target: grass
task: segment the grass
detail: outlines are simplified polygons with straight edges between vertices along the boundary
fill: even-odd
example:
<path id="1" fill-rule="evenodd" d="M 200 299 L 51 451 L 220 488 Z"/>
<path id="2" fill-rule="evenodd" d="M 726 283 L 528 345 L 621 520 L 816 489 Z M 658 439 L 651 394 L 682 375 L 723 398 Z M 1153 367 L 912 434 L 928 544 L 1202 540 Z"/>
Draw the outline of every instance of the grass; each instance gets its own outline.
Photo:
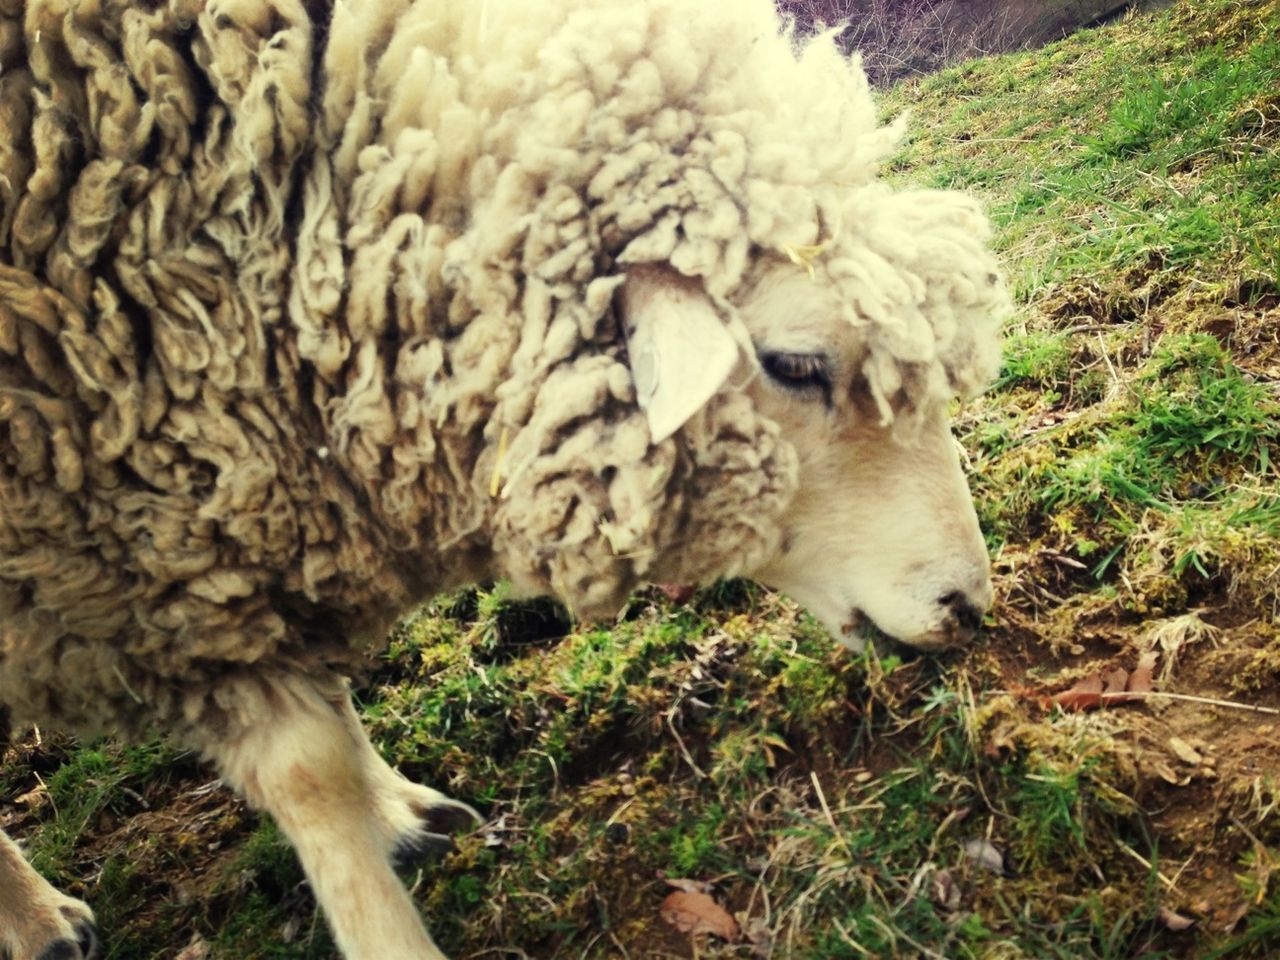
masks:
<path id="1" fill-rule="evenodd" d="M 981 60 L 888 91 L 885 112 L 914 111 L 917 136 L 894 163 L 893 178 L 972 189 L 987 198 L 1020 304 L 996 385 L 957 412 L 978 508 L 995 561 L 997 597 L 982 644 L 950 661 L 845 656 L 790 602 L 741 581 L 715 586 L 676 607 L 655 591 L 638 594 L 615 625 L 578 629 L 551 603 L 514 604 L 498 586 L 438 598 L 397 628 L 385 667 L 361 694 L 364 717 L 385 757 L 410 775 L 478 805 L 490 820 L 442 863 L 406 876 L 444 948 L 457 957 L 1096 958 L 1267 958 L 1280 952 L 1280 800 L 1274 772 L 1280 733 L 1273 716 L 1176 701 L 1069 715 L 1047 697 L 1095 671 L 1132 666 L 1144 651 L 1158 650 L 1161 689 L 1276 708 L 1280 674 L 1280 500 L 1276 479 L 1280 439 L 1280 3 L 1204 0 L 1073 36 L 1040 51 Z M 0 766 L 4 816 L 27 835 L 39 868 L 99 910 L 113 960 L 171 956 L 197 936 L 219 957 L 321 960 L 334 954 L 289 847 L 186 757 L 160 749 L 28 739 Z M 659 919 L 665 876 L 703 880 L 742 922 L 750 943 L 691 942 Z"/>

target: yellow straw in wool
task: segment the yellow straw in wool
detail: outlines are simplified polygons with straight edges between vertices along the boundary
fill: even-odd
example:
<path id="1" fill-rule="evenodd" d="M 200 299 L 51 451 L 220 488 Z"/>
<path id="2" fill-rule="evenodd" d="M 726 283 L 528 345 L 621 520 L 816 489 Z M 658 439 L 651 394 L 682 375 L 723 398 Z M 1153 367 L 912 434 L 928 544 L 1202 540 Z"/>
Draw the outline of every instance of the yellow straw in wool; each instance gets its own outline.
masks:
<path id="1" fill-rule="evenodd" d="M 797 245 L 787 244 L 783 246 L 782 250 L 792 262 L 806 270 L 811 280 L 816 280 L 816 272 L 812 262 L 825 251 L 829 245 L 829 241 L 823 243 L 808 245 Z"/>
<path id="2" fill-rule="evenodd" d="M 504 427 L 500 435 L 498 452 L 491 478 L 489 492 L 491 497 L 497 497 L 500 489 L 502 467 L 506 456 L 509 436 L 509 428 Z"/>

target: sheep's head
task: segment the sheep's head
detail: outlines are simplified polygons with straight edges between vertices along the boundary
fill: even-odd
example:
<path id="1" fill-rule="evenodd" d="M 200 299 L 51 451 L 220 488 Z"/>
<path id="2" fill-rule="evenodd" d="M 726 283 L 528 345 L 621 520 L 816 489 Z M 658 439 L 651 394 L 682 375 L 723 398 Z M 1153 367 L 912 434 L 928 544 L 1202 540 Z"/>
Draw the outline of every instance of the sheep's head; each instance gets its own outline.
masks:
<path id="1" fill-rule="evenodd" d="M 778 424 L 799 455 L 801 483 L 783 519 L 783 539 L 778 555 L 754 576 L 801 601 L 837 637 L 857 649 L 876 629 L 918 648 L 942 648 L 965 642 L 973 635 L 992 598 L 986 550 L 941 397 L 924 397 L 917 408 L 884 422 L 863 367 L 868 351 L 857 330 L 806 286 L 811 281 L 792 272 L 772 276 L 743 304 L 743 317 L 751 334 L 762 373 L 748 387 L 759 410 Z"/>
<path id="2" fill-rule="evenodd" d="M 996 354 L 996 319 L 1006 297 L 978 233 L 964 242 L 969 268 L 938 262 L 928 243 L 916 247 L 926 260 L 899 265 L 870 280 L 851 259 L 833 255 L 821 271 L 809 271 L 780 257 L 767 257 L 728 299 L 712 298 L 698 282 L 655 267 L 633 271 L 623 292 L 634 378 L 655 439 L 661 442 L 719 391 L 742 391 L 758 414 L 776 423 L 799 461 L 798 486 L 788 505 L 777 518 L 758 518 L 778 525 L 775 550 L 747 574 L 792 596 L 818 617 L 833 635 L 855 649 L 879 631 L 918 648 L 940 649 L 970 640 L 992 599 L 988 557 L 945 408 L 955 395 L 976 389 L 990 374 Z M 940 293 L 931 283 L 950 285 Z"/>

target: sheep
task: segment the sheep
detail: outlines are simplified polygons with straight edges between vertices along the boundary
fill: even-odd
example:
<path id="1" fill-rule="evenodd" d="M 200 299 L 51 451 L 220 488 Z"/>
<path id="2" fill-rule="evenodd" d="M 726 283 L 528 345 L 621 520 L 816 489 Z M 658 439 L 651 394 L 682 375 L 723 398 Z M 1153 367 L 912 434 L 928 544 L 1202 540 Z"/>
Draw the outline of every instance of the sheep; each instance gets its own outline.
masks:
<path id="1" fill-rule="evenodd" d="M 729 15 L 713 0 L 335 0 L 331 5 L 300 0 L 0 0 L 0 709 L 14 726 L 38 721 L 76 732 L 169 737 L 196 750 L 290 837 L 345 958 L 441 958 L 389 861 L 395 851 L 427 847 L 479 818 L 469 806 L 399 776 L 373 750 L 352 707 L 348 684 L 364 672 L 396 617 L 437 590 L 503 576 L 522 594 L 556 594 L 582 619 L 608 617 L 638 583 L 752 576 L 795 597 L 851 648 L 880 632 L 926 649 L 966 642 L 991 599 L 986 552 L 946 419 L 949 400 L 979 390 L 993 372 L 1007 297 L 978 204 L 954 192 L 889 189 L 876 175 L 903 135 L 902 121 L 882 127 L 862 72 L 825 38 L 799 43 L 766 0 L 742 0 Z M 55 892 L 3 837 L 0 841 L 0 952 L 14 960 L 89 957 L 95 941 L 89 907 Z"/>

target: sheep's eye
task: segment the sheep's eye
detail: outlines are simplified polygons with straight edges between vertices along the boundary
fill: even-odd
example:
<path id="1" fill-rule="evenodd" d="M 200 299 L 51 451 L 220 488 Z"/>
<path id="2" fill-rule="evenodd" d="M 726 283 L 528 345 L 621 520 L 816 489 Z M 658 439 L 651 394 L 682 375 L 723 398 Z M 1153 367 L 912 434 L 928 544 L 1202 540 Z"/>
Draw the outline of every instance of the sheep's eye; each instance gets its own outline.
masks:
<path id="1" fill-rule="evenodd" d="M 826 358 L 820 354 L 789 353 L 778 352 L 764 354 L 761 358 L 762 367 L 768 375 L 785 387 L 799 390 L 816 388 L 823 391 L 824 395 L 829 394 L 831 388 L 830 375 Z"/>

